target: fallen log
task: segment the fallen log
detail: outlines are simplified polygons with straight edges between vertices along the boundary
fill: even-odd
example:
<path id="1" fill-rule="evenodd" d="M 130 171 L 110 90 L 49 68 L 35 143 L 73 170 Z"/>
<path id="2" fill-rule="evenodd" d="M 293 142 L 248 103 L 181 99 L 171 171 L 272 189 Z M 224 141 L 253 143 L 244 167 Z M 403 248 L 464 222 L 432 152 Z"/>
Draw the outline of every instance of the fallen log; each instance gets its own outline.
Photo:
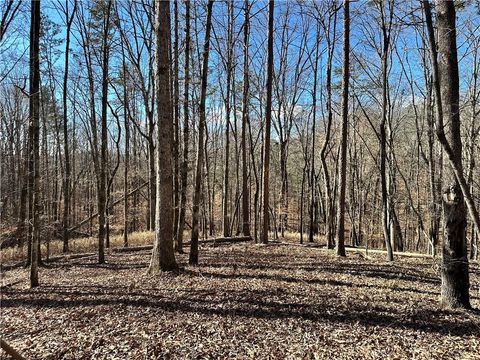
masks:
<path id="1" fill-rule="evenodd" d="M 112 208 L 120 203 L 127 197 L 127 198 L 139 191 L 143 188 L 147 186 L 150 182 L 145 182 L 145 183 L 141 185 L 135 189 L 131 191 L 125 196 L 123 196 L 116 200 L 110 204 L 109 209 L 113 209 Z M 79 228 L 95 218 L 98 217 L 98 212 L 96 212 L 89 217 L 81 221 L 81 222 L 74 226 L 68 229 L 68 233 L 78 229 Z"/>
<path id="2" fill-rule="evenodd" d="M 240 236 L 238 237 L 224 237 L 207 239 L 203 240 L 199 240 L 199 244 L 213 244 L 215 247 L 217 244 L 230 243 L 249 241 L 253 239 L 248 236 Z M 118 253 L 131 252 L 147 250 L 150 250 L 154 247 L 151 245 L 144 245 L 146 246 L 125 247 L 113 248 L 112 251 Z M 183 245 L 189 245 L 191 242 L 187 242 Z"/>
<path id="3" fill-rule="evenodd" d="M 200 242 L 200 243 L 207 244 L 212 243 L 215 247 L 219 244 L 228 243 L 243 242 L 252 240 L 253 239 L 249 236 L 240 236 L 236 237 L 224 237 L 218 238 L 208 239 L 201 241 Z"/>
<path id="4" fill-rule="evenodd" d="M 13 348 L 7 343 L 2 339 L 0 339 L 0 344 L 2 349 L 15 360 L 25 360 L 25 358 L 17 351 Z"/>
<path id="5" fill-rule="evenodd" d="M 125 247 L 112 248 L 112 252 L 118 253 L 122 253 L 140 251 L 146 250 L 150 250 L 154 247 L 151 245 L 147 245 L 143 246 Z"/>

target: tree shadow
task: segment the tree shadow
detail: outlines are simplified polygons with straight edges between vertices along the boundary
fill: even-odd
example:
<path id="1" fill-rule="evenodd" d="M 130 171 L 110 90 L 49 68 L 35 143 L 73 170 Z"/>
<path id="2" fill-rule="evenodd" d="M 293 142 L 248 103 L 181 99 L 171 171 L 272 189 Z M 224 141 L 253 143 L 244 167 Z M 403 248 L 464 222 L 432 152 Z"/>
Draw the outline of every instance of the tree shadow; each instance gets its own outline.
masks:
<path id="1" fill-rule="evenodd" d="M 223 279 L 268 280 L 290 283 L 302 283 L 312 285 L 319 285 L 340 286 L 350 288 L 363 288 L 376 290 L 379 289 L 395 291 L 411 292 L 415 293 L 435 296 L 440 294 L 437 292 L 409 287 L 404 287 L 395 285 L 393 286 L 385 286 L 374 284 L 359 283 L 339 280 L 331 279 L 307 278 L 301 278 L 272 274 L 249 274 L 233 272 L 229 274 L 204 271 L 200 271 L 202 276 Z M 191 274 L 200 275 L 197 273 L 193 273 Z"/>
<path id="2" fill-rule="evenodd" d="M 2 304 L 3 309 L 22 307 L 53 308 L 68 309 L 77 307 L 81 309 L 88 307 L 110 306 L 114 308 L 120 306 L 148 308 L 169 312 L 180 311 L 195 314 L 261 319 L 294 319 L 299 321 L 328 322 L 339 324 L 353 324 L 394 329 L 407 329 L 444 335 L 463 336 L 479 335 L 480 311 L 476 310 L 469 312 L 475 319 L 463 317 L 462 321 L 458 321 L 458 316 L 463 316 L 461 311 L 451 311 L 423 308 L 409 309 L 408 313 L 372 304 L 355 303 L 341 307 L 332 303 L 328 297 L 317 298 L 315 303 L 296 301 L 273 300 L 267 299 L 278 295 L 272 290 L 265 290 L 263 294 L 245 289 L 238 291 L 222 290 L 222 294 L 214 294 L 211 290 L 187 292 L 183 295 L 173 298 L 164 294 L 154 293 L 150 290 L 126 292 L 124 287 L 111 286 L 107 287 L 83 286 L 76 289 L 66 286 L 52 286 L 40 291 L 23 291 L 7 289 Z"/>

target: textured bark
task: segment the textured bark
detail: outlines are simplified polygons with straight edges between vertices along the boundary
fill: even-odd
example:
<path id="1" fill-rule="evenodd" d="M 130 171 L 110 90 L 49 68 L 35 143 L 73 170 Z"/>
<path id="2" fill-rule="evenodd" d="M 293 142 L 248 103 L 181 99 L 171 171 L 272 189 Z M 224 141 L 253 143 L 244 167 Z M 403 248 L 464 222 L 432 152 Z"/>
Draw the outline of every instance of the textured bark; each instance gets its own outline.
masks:
<path id="1" fill-rule="evenodd" d="M 174 178 L 174 238 L 176 242 L 179 212 L 180 191 L 179 168 L 179 155 L 180 139 L 179 120 L 180 116 L 179 97 L 179 48 L 178 44 L 179 40 L 178 27 L 179 29 L 178 10 L 178 5 L 177 1 L 173 1 L 174 11 L 174 34 L 173 57 L 173 104 L 175 117 L 174 118 Z"/>
<path id="2" fill-rule="evenodd" d="M 314 75 L 312 94 L 312 112 L 313 116 L 312 123 L 312 140 L 311 153 L 310 190 L 310 214 L 309 237 L 309 242 L 314 242 L 314 235 L 316 228 L 315 218 L 314 213 L 316 199 L 315 194 L 315 161 L 316 127 L 317 98 L 318 69 L 320 38 L 320 29 L 317 27 L 316 36 L 315 58 L 314 63 Z M 302 177 L 302 226 L 303 224 L 303 190 L 304 180 Z M 303 231 L 301 237 L 301 242 L 303 242 Z"/>
<path id="3" fill-rule="evenodd" d="M 461 307 L 470 309 L 469 292 L 469 280 L 466 238 L 466 220 L 465 197 L 473 202 L 467 185 L 463 176 L 462 157 L 462 145 L 460 133 L 459 94 L 459 78 L 456 39 L 455 10 L 454 3 L 447 1 L 436 1 L 438 25 L 438 56 L 434 32 L 430 5 L 428 1 L 423 1 L 431 54 L 434 86 L 435 90 L 437 110 L 437 136 L 448 157 L 451 167 L 446 171 L 447 181 L 450 185 L 443 191 L 444 227 L 444 242 L 442 248 L 442 265 L 441 276 L 442 280 L 441 293 L 441 305 L 448 308 Z M 478 228 L 478 214 L 475 207 L 467 202 L 473 219 Z M 445 132 L 444 121 L 448 123 L 448 137 Z"/>
<path id="4" fill-rule="evenodd" d="M 380 169 L 381 183 L 382 205 L 382 220 L 384 239 L 387 252 L 387 261 L 393 261 L 393 251 L 391 243 L 390 230 L 390 209 L 391 203 L 389 197 L 389 187 L 387 163 L 387 142 L 386 125 L 388 113 L 388 54 L 390 46 L 390 31 L 392 22 L 393 12 L 391 9 L 388 23 L 386 22 L 384 10 L 384 4 L 382 0 L 378 4 L 381 16 L 381 26 L 383 43 L 382 48 L 381 62 L 382 74 L 382 112 L 380 128 Z M 388 6 L 393 6 L 390 1 Z"/>
<path id="5" fill-rule="evenodd" d="M 272 92 L 273 70 L 273 33 L 274 11 L 274 0 L 269 0 L 268 33 L 267 56 L 267 69 L 266 92 L 265 128 L 263 158 L 263 176 L 262 199 L 263 203 L 262 208 L 263 219 L 261 235 L 261 242 L 265 244 L 268 243 L 269 219 L 269 188 L 270 142 L 271 125 L 272 105 Z"/>
<path id="6" fill-rule="evenodd" d="M 230 237 L 229 199 L 229 175 L 230 169 L 229 165 L 230 157 L 230 131 L 231 123 L 230 125 L 231 105 L 231 87 L 233 67 L 233 9 L 233 3 L 228 1 L 228 24 L 227 47 L 227 51 L 226 70 L 227 74 L 226 83 L 225 108 L 225 137 L 224 180 L 223 187 L 222 210 L 222 217 L 223 237 Z"/>
<path id="7" fill-rule="evenodd" d="M 174 226 L 173 193 L 173 151 L 174 131 L 173 106 L 171 97 L 169 52 L 170 32 L 170 2 L 156 0 L 155 29 L 156 36 L 155 57 L 156 120 L 157 126 L 156 173 L 156 214 L 160 215 L 155 218 L 155 238 L 149 270 L 151 274 L 157 274 L 160 270 L 165 271 L 177 270 L 178 266 L 176 262 L 173 246 Z"/>
<path id="8" fill-rule="evenodd" d="M 325 235 L 327 239 L 327 246 L 330 250 L 334 245 L 334 212 L 332 190 L 330 175 L 327 163 L 327 151 L 330 139 L 333 116 L 332 105 L 332 68 L 333 56 L 335 48 L 335 39 L 337 18 L 336 1 L 334 1 L 329 12 L 328 25 L 323 27 L 326 34 L 327 48 L 326 86 L 326 98 L 327 120 L 324 142 L 323 142 L 320 154 L 322 169 L 324 177 L 325 205 L 326 214 Z M 331 36 L 331 28 L 333 25 L 333 36 Z"/>
<path id="9" fill-rule="evenodd" d="M 122 42 L 122 57 L 123 79 L 123 95 L 124 117 L 125 141 L 125 158 L 124 162 L 123 183 L 124 191 L 123 208 L 124 218 L 123 241 L 123 246 L 128 248 L 128 238 L 129 228 L 128 207 L 129 203 L 128 198 L 129 181 L 128 177 L 130 162 L 130 133 L 129 116 L 130 112 L 129 108 L 127 78 L 127 70 L 124 49 Z"/>
<path id="10" fill-rule="evenodd" d="M 250 236 L 250 218 L 249 195 L 250 197 L 248 182 L 247 145 L 246 137 L 247 127 L 249 120 L 249 42 L 249 35 L 250 13 L 249 15 L 250 6 L 248 0 L 244 0 L 244 35 L 243 41 L 244 53 L 243 62 L 244 60 L 243 75 L 243 93 L 242 116 L 242 130 L 241 137 L 242 159 L 242 231 L 244 236 Z"/>
<path id="11" fill-rule="evenodd" d="M 100 153 L 99 176 L 99 180 L 97 183 L 97 190 L 98 216 L 99 220 L 98 227 L 98 263 L 105 263 L 105 257 L 104 249 L 105 245 L 106 225 L 107 187 L 107 173 L 108 139 L 107 116 L 108 86 L 109 45 L 110 13 L 111 13 L 112 1 L 108 1 L 104 20 L 104 24 L 102 44 L 102 88 L 101 111 L 101 146 Z"/>
<path id="12" fill-rule="evenodd" d="M 211 22 L 212 14 L 213 0 L 209 0 L 207 7 L 207 14 L 204 46 L 203 50 L 201 88 L 199 112 L 199 119 L 198 142 L 196 164 L 196 169 L 193 199 L 192 226 L 191 242 L 189 258 L 189 264 L 196 265 L 198 264 L 198 242 L 199 236 L 200 214 L 201 187 L 203 174 L 204 156 L 204 140 L 206 121 L 206 98 L 208 75 L 208 62 L 210 43 Z"/>
<path id="13" fill-rule="evenodd" d="M 179 214 L 176 240 L 175 245 L 175 250 L 180 253 L 183 253 L 183 233 L 185 225 L 186 202 L 188 167 L 189 145 L 189 126 L 190 128 L 189 119 L 189 94 L 190 72 L 190 0 L 185 0 L 185 51 L 184 74 L 184 87 L 183 110 L 184 119 L 183 124 L 183 156 L 181 170 L 181 185 L 180 208 Z"/>
<path id="14" fill-rule="evenodd" d="M 40 0 L 31 0 L 31 22 L 30 33 L 29 94 L 29 158 L 28 167 L 29 187 L 31 203 L 30 221 L 32 225 L 31 236 L 30 287 L 35 287 L 39 286 L 38 272 L 40 235 L 39 228 L 39 182 L 40 178 L 39 173 L 39 122 L 40 100 L 40 63 L 39 48 L 40 26 Z"/>
<path id="15" fill-rule="evenodd" d="M 343 21 L 344 25 L 343 38 L 343 58 L 342 91 L 342 115 L 340 161 L 339 182 L 339 193 L 337 205 L 337 213 L 336 246 L 335 250 L 338 256 L 346 256 L 344 243 L 345 223 L 345 205 L 346 183 L 347 147 L 348 133 L 348 113 L 349 81 L 349 47 L 350 28 L 349 0 L 344 0 L 344 17 Z"/>
<path id="16" fill-rule="evenodd" d="M 70 154 L 69 150 L 68 127 L 67 100 L 67 89 L 68 81 L 69 63 L 70 31 L 77 7 L 77 2 L 74 0 L 74 7 L 69 18 L 68 13 L 68 0 L 66 3 L 66 10 L 65 12 L 67 25 L 66 30 L 65 65 L 63 83 L 63 134 L 64 160 L 65 165 L 64 168 L 64 180 L 63 189 L 64 193 L 63 214 L 63 251 L 64 253 L 69 251 L 68 237 L 69 233 L 68 232 L 70 209 L 70 199 L 71 177 Z"/>

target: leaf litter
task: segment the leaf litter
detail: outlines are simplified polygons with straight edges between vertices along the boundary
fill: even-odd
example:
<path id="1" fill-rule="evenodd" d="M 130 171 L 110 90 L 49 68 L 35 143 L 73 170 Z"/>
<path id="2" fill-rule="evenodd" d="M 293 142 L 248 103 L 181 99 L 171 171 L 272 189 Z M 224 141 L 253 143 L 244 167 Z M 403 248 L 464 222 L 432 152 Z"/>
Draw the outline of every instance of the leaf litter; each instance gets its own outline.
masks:
<path id="1" fill-rule="evenodd" d="M 93 257 L 53 262 L 40 271 L 41 287 L 32 290 L 28 288 L 27 270 L 23 269 L 10 270 L 6 275 L 14 285 L 2 288 L 2 338 L 29 359 L 249 359 L 480 359 L 480 310 L 439 310 L 439 268 L 435 259 L 398 257 L 392 265 L 376 254 L 367 259 L 350 252 L 345 260 L 322 249 L 284 243 L 262 246 L 246 243 L 201 248 L 199 267 L 188 266 L 188 255 L 176 255 L 182 271 L 151 276 L 146 273 L 150 257 L 149 251 L 110 254 L 105 265 L 97 265 Z M 471 301 L 474 308 L 480 308 L 478 264 L 470 264 L 471 278 Z"/>

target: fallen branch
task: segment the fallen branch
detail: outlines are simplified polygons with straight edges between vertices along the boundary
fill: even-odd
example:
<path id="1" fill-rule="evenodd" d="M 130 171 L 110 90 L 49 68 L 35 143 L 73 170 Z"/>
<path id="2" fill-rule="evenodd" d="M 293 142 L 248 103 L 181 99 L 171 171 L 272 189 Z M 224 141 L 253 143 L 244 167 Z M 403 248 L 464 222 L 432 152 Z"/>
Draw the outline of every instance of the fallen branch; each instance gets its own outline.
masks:
<path id="1" fill-rule="evenodd" d="M 8 344 L 2 339 L 0 339 L 0 344 L 2 349 L 15 360 L 25 360 L 25 358 L 18 352 Z"/>
<path id="2" fill-rule="evenodd" d="M 135 189 L 131 191 L 125 196 L 120 197 L 120 198 L 115 201 L 110 205 L 109 204 L 109 209 L 113 209 L 112 208 L 120 203 L 127 197 L 127 198 L 139 191 L 143 188 L 147 186 L 150 182 L 145 182 L 145 183 L 141 185 Z M 76 225 L 67 230 L 69 231 L 67 232 L 71 232 L 75 230 L 76 230 L 85 224 L 97 217 L 98 217 L 98 212 L 96 212 Z"/>

